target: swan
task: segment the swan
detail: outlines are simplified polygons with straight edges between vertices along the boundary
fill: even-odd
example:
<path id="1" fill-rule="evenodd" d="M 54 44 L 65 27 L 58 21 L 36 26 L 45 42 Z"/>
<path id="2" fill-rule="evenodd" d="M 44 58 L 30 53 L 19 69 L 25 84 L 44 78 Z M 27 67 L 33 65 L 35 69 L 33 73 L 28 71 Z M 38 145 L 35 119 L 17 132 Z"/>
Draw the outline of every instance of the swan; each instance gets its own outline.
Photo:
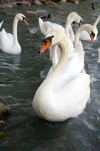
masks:
<path id="1" fill-rule="evenodd" d="M 18 41 L 17 34 L 17 29 L 18 21 L 20 20 L 27 24 L 28 26 L 27 20 L 26 22 L 26 18 L 23 14 L 20 13 L 16 14 L 16 15 L 14 19 L 13 26 L 13 35 L 9 33 L 6 32 L 5 29 L 2 29 L 1 33 L 0 31 L 0 50 L 3 52 L 11 54 L 20 54 L 21 52 L 21 47 Z"/>
<path id="2" fill-rule="evenodd" d="M 95 27 L 95 35 L 94 40 L 97 40 L 97 36 L 98 32 L 97 25 L 100 20 L 100 15 L 99 15 L 96 20 L 94 24 L 93 25 L 94 29 Z M 90 41 L 91 40 L 87 32 L 85 31 L 83 31 L 80 36 L 80 40 L 89 40 Z"/>
<path id="3" fill-rule="evenodd" d="M 51 21 L 46 21 L 44 22 L 41 18 L 40 16 L 39 19 L 39 26 L 42 34 L 45 35 L 46 35 L 48 31 L 48 27 L 50 31 L 50 29 L 53 30 L 51 29 L 56 29 L 56 28 L 60 29 L 64 32 L 65 31 L 64 27 L 63 27 L 60 25 L 55 23 L 49 22 Z"/>
<path id="4" fill-rule="evenodd" d="M 82 19 L 76 12 L 72 12 L 68 15 L 67 19 L 67 23 L 65 29 L 60 25 L 55 23 L 47 22 L 49 21 L 43 22 L 43 21 L 40 17 L 39 20 L 39 26 L 42 34 L 46 35 L 50 30 L 58 28 L 59 29 L 66 33 L 66 34 L 69 38 L 69 46 L 70 44 L 69 54 L 73 52 L 74 51 L 73 46 L 73 44 L 70 38 L 70 36 L 71 34 L 73 40 L 74 38 L 74 36 L 73 31 L 71 27 L 72 22 L 74 21 L 81 25 L 83 20 Z M 58 47 L 57 48 L 56 53 L 55 51 L 55 55 L 52 56 L 52 46 L 48 49 L 50 49 L 50 59 L 52 60 L 54 68 L 56 66 L 60 57 L 60 51 Z M 69 31 L 70 33 L 70 34 L 69 36 Z"/>
<path id="5" fill-rule="evenodd" d="M 90 98 L 90 77 L 88 74 L 84 73 L 78 73 L 74 74 L 66 73 L 64 78 L 62 78 L 63 82 L 59 87 L 56 87 L 57 83 L 58 83 L 60 74 L 65 66 L 66 62 L 67 59 L 68 61 L 68 39 L 66 39 L 66 37 L 65 33 L 58 29 L 55 29 L 49 32 L 44 40 L 45 44 L 48 42 L 53 46 L 55 47 L 57 44 L 60 45 L 61 49 L 61 56 L 59 62 L 53 72 L 47 76 L 45 80 L 42 83 L 37 90 L 35 94 L 32 102 L 32 106 L 34 110 L 38 115 L 40 117 L 46 120 L 54 122 L 59 122 L 64 121 L 69 118 L 73 117 L 77 117 L 78 115 L 82 113 L 85 108 L 89 98 Z M 40 49 L 40 53 L 42 53 L 45 51 L 45 47 L 44 46 Z M 69 81 L 68 78 L 65 77 L 69 77 Z"/>
<path id="6" fill-rule="evenodd" d="M 0 25 L 0 29 L 2 25 L 4 21 L 5 20 L 1 21 Z"/>
<path id="7" fill-rule="evenodd" d="M 67 20 L 65 30 L 66 35 L 69 36 L 68 32 L 69 34 L 70 32 L 70 38 L 72 41 L 73 43 L 74 41 L 74 32 L 73 32 L 71 24 L 74 22 L 78 23 L 80 27 L 82 25 L 83 21 L 84 20 L 80 17 L 82 16 L 79 16 L 76 12 L 72 12 L 68 15 Z"/>
<path id="8" fill-rule="evenodd" d="M 41 18 L 40 16 L 39 19 L 39 26 L 42 34 L 46 36 L 46 35 L 48 31 L 48 27 L 50 32 L 50 28 L 52 31 L 52 29 L 56 29 L 56 28 L 60 29 L 64 32 L 65 32 L 65 28 L 62 26 L 58 24 L 50 22 L 51 21 L 46 21 L 44 22 Z M 69 22 L 72 17 L 73 19 L 71 23 L 74 21 L 75 21 L 79 24 L 80 24 L 84 21 L 83 20 L 76 12 L 71 12 L 67 17 L 67 22 L 68 24 L 68 20 Z M 67 26 L 67 24 L 65 25 Z M 66 28 L 67 31 L 67 27 Z M 68 29 L 69 31 L 69 28 Z"/>
<path id="9" fill-rule="evenodd" d="M 80 72 L 84 70 L 85 72 L 84 67 L 84 57 L 85 51 L 84 53 L 83 47 L 81 41 L 79 41 L 80 36 L 81 32 L 85 30 L 89 35 L 91 39 L 92 43 L 94 43 L 95 31 L 94 27 L 90 24 L 83 24 L 85 25 L 81 25 L 77 30 L 75 35 L 74 46 L 74 52 L 72 53 L 68 56 L 68 60 L 66 64 L 64 70 L 63 68 L 63 73 L 68 72 Z M 56 52 L 57 47 L 56 49 L 56 47 L 52 47 L 52 55 L 55 59 L 56 58 L 56 54 L 55 54 Z M 49 74 L 54 70 L 55 66 L 53 64 L 49 71 L 47 75 Z"/>

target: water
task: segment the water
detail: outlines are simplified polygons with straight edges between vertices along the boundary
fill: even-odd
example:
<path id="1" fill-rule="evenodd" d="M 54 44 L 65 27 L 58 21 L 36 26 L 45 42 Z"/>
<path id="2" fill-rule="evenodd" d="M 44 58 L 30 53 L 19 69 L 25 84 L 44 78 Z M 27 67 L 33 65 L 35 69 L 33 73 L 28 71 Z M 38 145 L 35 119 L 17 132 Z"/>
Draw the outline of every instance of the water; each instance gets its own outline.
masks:
<path id="1" fill-rule="evenodd" d="M 11 114 L 6 117 L 0 117 L 0 119 L 5 120 L 5 125 L 0 128 L 0 150 L 3 151 L 41 151 L 100 151 L 100 73 L 100 64 L 97 64 L 99 43 L 100 39 L 100 34 L 98 35 L 98 39 L 93 45 L 92 43 L 83 41 L 83 45 L 85 52 L 85 64 L 86 70 L 91 76 L 92 83 L 91 84 L 91 102 L 88 103 L 85 110 L 79 117 L 66 120 L 65 122 L 60 123 L 56 123 L 48 122 L 39 118 L 36 114 L 32 108 L 32 100 L 35 93 L 37 89 L 43 80 L 40 75 L 40 72 L 46 69 L 47 71 L 51 65 L 51 61 L 49 59 L 49 51 L 46 51 L 41 57 L 38 52 L 42 44 L 42 40 L 44 37 L 40 32 L 38 25 L 38 17 L 41 15 L 46 15 L 50 13 L 54 16 L 50 21 L 62 24 L 62 21 L 65 21 L 67 16 L 70 12 L 75 11 L 84 19 L 84 23 L 94 23 L 100 12 L 100 2 L 96 3 L 96 10 L 91 10 L 91 2 L 84 2 L 84 1 L 76 5 L 70 3 L 54 5 L 42 6 L 19 6 L 15 9 L 8 9 L 0 10 L 0 21 L 4 20 L 3 26 L 8 32 L 12 32 L 12 25 L 13 19 L 15 14 L 19 12 L 25 14 L 30 25 L 28 26 L 21 22 L 19 22 L 18 27 L 18 38 L 22 48 L 22 53 L 19 55 L 11 55 L 0 52 L 0 80 L 2 77 L 5 81 L 0 81 L 0 102 L 9 105 L 11 109 Z M 26 15 L 26 11 L 30 9 L 36 11 L 37 15 L 33 17 Z M 100 33 L 100 22 L 98 26 L 99 33 Z M 29 28 L 34 31 L 29 32 Z M 6 12 L 10 13 L 7 15 L 4 13 Z M 36 35 L 31 32 L 36 32 Z M 45 74 L 44 72 L 41 73 Z"/>

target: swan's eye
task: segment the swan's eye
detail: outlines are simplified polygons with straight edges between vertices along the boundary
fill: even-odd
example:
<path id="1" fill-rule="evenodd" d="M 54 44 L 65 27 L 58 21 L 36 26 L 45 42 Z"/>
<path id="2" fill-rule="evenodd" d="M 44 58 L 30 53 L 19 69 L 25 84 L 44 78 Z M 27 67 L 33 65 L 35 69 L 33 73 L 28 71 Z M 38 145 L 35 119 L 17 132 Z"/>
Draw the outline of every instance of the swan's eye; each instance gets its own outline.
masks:
<path id="1" fill-rule="evenodd" d="M 47 40 L 51 42 L 52 44 L 52 38 L 55 36 L 51 36 L 46 38 L 43 40 L 43 43 L 46 43 Z"/>
<path id="2" fill-rule="evenodd" d="M 23 20 L 27 18 L 23 16 L 22 16 Z"/>

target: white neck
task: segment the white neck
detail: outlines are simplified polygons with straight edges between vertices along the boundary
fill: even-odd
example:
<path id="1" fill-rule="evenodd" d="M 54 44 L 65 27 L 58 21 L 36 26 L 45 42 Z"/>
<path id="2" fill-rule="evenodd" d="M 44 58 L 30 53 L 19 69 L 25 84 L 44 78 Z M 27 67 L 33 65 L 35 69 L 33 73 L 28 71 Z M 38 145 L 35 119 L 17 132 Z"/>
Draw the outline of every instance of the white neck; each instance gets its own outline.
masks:
<path id="1" fill-rule="evenodd" d="M 47 88 L 49 93 L 49 91 L 53 91 L 53 90 L 55 83 L 57 80 L 60 74 L 65 66 L 66 62 L 67 59 L 68 61 L 68 44 L 66 40 L 65 42 L 63 38 L 63 41 L 60 41 L 61 53 L 60 59 L 57 65 L 51 74 L 50 73 L 41 85 L 40 88 L 43 87 L 45 90 L 45 86 L 47 91 Z"/>
<path id="2" fill-rule="evenodd" d="M 17 32 L 18 19 L 16 17 L 14 18 L 13 27 L 13 45 L 17 44 L 18 43 Z"/>
<path id="3" fill-rule="evenodd" d="M 74 42 L 74 40 L 75 36 L 71 25 L 69 30 L 71 41 Z"/>
<path id="4" fill-rule="evenodd" d="M 96 27 L 100 19 L 100 14 L 93 25 L 95 27 Z"/>
<path id="5" fill-rule="evenodd" d="M 67 23 L 65 28 L 65 32 L 68 37 L 69 37 L 69 31 L 71 27 L 71 23 L 74 21 L 72 17 Z"/>
<path id="6" fill-rule="evenodd" d="M 90 26 L 86 24 L 87 25 L 83 25 L 78 28 L 75 35 L 74 44 L 74 48 L 76 48 L 78 44 L 81 32 L 85 30 L 88 32 L 87 28 Z"/>
<path id="7" fill-rule="evenodd" d="M 53 69 L 57 66 L 58 60 L 58 55 L 57 50 L 58 46 L 56 45 L 51 46 L 52 50 L 51 48 L 52 54 L 52 61 Z"/>

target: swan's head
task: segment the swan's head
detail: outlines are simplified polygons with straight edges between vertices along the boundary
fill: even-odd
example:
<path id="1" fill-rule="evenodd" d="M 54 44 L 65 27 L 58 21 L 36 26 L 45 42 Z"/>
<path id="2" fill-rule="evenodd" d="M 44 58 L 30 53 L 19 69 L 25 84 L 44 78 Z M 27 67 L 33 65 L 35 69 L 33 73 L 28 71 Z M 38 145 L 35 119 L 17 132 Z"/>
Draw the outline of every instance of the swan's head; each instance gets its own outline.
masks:
<path id="1" fill-rule="evenodd" d="M 16 19 L 17 19 L 24 22 L 24 23 L 28 25 L 28 23 L 25 16 L 23 14 L 19 13 L 16 15 Z"/>
<path id="2" fill-rule="evenodd" d="M 83 25 L 79 28 L 83 28 L 82 29 L 87 31 L 90 36 L 92 43 L 94 43 L 95 32 L 95 28 L 90 24 L 87 24 Z"/>
<path id="3" fill-rule="evenodd" d="M 73 23 L 73 21 L 74 21 L 80 25 L 82 25 L 83 21 L 83 20 L 76 12 L 72 12 L 68 15 L 67 20 L 68 23 L 71 19 Z"/>
<path id="4" fill-rule="evenodd" d="M 39 52 L 40 53 L 42 53 L 48 48 L 52 45 L 53 45 L 57 44 L 58 46 L 61 41 L 61 40 L 65 39 L 63 40 L 67 39 L 67 38 L 64 32 L 59 29 L 54 29 L 50 31 L 49 31 L 44 40 L 43 39 L 43 43 L 44 43 Z"/>
<path id="5" fill-rule="evenodd" d="M 77 29 L 75 36 L 74 45 L 74 47 L 75 49 L 79 41 L 79 39 L 78 39 L 81 33 L 81 32 L 86 31 L 87 31 L 87 32 L 90 36 L 92 43 L 94 43 L 95 32 L 95 28 L 90 24 L 85 24 L 81 26 Z"/>

